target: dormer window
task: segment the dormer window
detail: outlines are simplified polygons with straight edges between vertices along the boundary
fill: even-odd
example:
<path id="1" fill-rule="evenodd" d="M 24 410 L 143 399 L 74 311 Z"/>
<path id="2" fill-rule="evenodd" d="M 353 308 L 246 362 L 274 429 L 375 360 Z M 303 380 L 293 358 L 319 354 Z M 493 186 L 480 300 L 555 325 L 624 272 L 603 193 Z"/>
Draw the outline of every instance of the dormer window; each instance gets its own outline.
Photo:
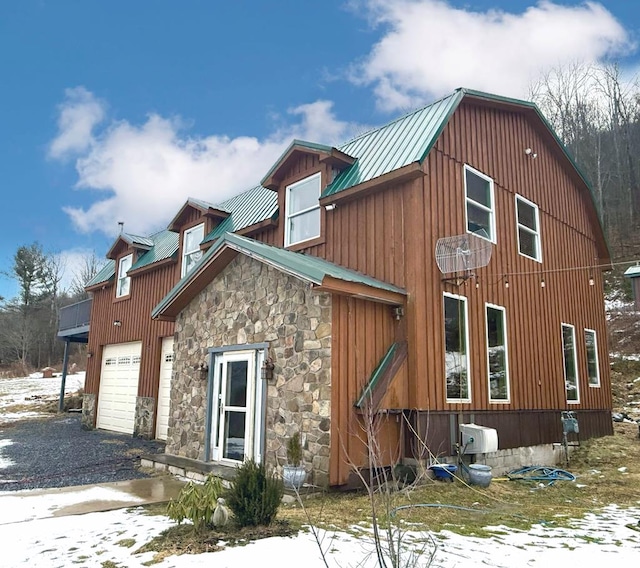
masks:
<path id="1" fill-rule="evenodd" d="M 285 207 L 286 213 L 285 236 L 285 247 L 290 246 L 319 237 L 321 225 L 321 212 L 319 202 L 321 183 L 321 174 L 317 173 L 286 187 L 286 196 Z"/>
<path id="2" fill-rule="evenodd" d="M 133 255 L 131 254 L 123 257 L 119 260 L 118 267 L 118 275 L 116 291 L 116 297 L 123 297 L 129 295 L 130 287 L 130 278 L 127 274 L 132 265 Z"/>
<path id="3" fill-rule="evenodd" d="M 181 276 L 184 277 L 195 265 L 202 257 L 202 251 L 200 248 L 200 244 L 204 238 L 204 222 L 185 231 L 183 239 L 182 266 Z"/>

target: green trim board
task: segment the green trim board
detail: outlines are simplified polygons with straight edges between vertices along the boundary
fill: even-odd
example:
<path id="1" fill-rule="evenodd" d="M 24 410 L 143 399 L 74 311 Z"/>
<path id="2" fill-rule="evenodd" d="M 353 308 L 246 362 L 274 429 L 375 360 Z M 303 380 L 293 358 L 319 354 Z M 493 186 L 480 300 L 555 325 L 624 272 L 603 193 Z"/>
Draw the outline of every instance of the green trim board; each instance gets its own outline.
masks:
<path id="1" fill-rule="evenodd" d="M 389 348 L 372 373 L 354 406 L 357 409 L 364 410 L 369 401 L 370 407 L 373 411 L 377 411 L 392 380 L 402 364 L 406 360 L 408 348 L 406 342 L 394 342 Z"/>

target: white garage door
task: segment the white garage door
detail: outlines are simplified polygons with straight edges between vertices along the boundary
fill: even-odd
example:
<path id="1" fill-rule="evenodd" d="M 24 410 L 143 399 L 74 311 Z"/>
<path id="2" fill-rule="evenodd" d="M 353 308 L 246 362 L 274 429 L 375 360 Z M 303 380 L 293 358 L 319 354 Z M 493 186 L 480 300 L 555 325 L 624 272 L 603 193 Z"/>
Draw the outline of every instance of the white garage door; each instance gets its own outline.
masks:
<path id="1" fill-rule="evenodd" d="M 174 357 L 173 346 L 173 337 L 168 337 L 163 339 L 161 357 L 159 379 L 158 404 L 156 423 L 156 438 L 166 440 L 168 433 L 168 425 L 170 410 L 171 381 Z"/>
<path id="2" fill-rule="evenodd" d="M 97 414 L 97 428 L 132 434 L 134 429 L 135 412 L 142 345 L 140 341 L 131 343 L 107 345 L 103 350 L 103 356 Z"/>

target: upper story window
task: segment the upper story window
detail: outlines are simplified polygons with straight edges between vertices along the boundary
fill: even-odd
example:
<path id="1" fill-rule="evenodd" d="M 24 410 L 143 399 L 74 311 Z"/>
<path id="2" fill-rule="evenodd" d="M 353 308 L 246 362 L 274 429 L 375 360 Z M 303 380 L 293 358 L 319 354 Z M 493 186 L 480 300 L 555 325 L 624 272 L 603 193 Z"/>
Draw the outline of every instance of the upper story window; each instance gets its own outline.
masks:
<path id="1" fill-rule="evenodd" d="M 516 215 L 518 235 L 518 241 L 519 253 L 539 262 L 542 260 L 541 249 L 538 206 L 520 196 L 516 195 Z"/>
<path id="2" fill-rule="evenodd" d="M 467 165 L 464 166 L 465 178 L 465 191 L 466 211 L 467 231 L 475 234 L 492 242 L 496 243 L 495 216 L 494 193 L 494 184 L 492 179 Z"/>
<path id="3" fill-rule="evenodd" d="M 182 262 L 181 276 L 184 277 L 194 266 L 200 259 L 203 253 L 200 248 L 200 244 L 204 238 L 204 222 L 189 229 L 185 230 L 183 239 Z"/>
<path id="4" fill-rule="evenodd" d="M 133 255 L 131 254 L 123 257 L 119 260 L 118 267 L 118 274 L 116 290 L 116 297 L 121 297 L 129 295 L 130 289 L 130 278 L 127 274 L 132 265 Z"/>
<path id="5" fill-rule="evenodd" d="M 444 293 L 444 325 L 446 397 L 448 402 L 469 402 L 471 398 L 470 389 L 470 376 L 469 369 L 470 365 L 468 349 L 468 322 L 466 298 L 461 296 Z"/>
<path id="6" fill-rule="evenodd" d="M 320 228 L 321 212 L 319 202 L 321 183 L 321 174 L 318 173 L 286 187 L 285 208 L 286 212 L 285 235 L 285 247 L 316 238 L 320 236 Z"/>

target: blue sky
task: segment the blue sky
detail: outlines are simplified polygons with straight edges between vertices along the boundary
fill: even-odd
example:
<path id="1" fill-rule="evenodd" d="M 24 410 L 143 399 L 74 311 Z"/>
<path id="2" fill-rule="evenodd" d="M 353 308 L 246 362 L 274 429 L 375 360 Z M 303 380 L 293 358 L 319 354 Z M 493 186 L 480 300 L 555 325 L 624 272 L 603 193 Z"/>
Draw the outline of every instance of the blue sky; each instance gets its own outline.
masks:
<path id="1" fill-rule="evenodd" d="M 637 73 L 640 13 L 634 1 L 622 0 L 586 3 L 571 1 L 540 2 L 513 0 L 452 1 L 436 0 L 325 0 L 321 2 L 238 0 L 233 2 L 148 0 L 131 1 L 7 0 L 0 2 L 0 174 L 4 214 L 0 244 L 0 271 L 9 270 L 16 247 L 36 241 L 66 259 L 66 280 L 70 280 L 81 256 L 94 249 L 102 257 L 113 241 L 120 220 L 128 233 L 147 234 L 164 227 L 189 195 L 217 202 L 257 183 L 293 137 L 336 144 L 462 86 L 526 98 L 528 84 L 547 69 L 569 61 L 620 60 L 630 75 Z M 11 298 L 16 292 L 14 283 L 0 276 L 0 295 Z"/>

